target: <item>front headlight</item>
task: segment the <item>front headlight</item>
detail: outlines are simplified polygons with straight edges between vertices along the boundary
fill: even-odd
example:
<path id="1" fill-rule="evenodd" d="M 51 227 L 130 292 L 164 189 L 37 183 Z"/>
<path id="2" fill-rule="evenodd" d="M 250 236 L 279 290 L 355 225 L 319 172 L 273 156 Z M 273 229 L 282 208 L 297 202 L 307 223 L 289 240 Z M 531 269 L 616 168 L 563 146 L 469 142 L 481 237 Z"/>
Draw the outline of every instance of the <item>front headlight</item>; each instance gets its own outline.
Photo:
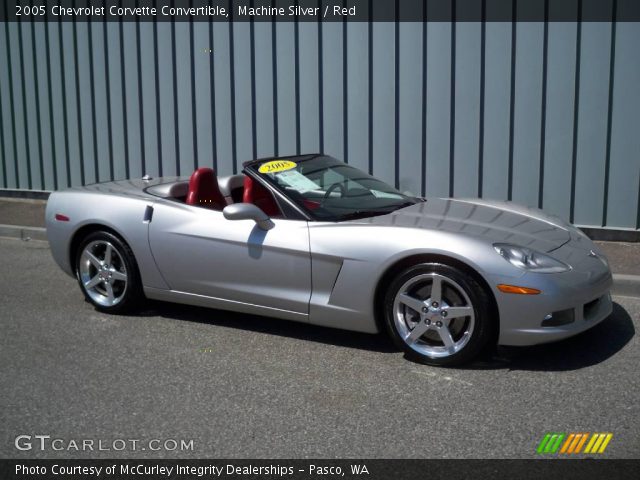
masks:
<path id="1" fill-rule="evenodd" d="M 499 254 L 506 260 L 513 265 L 519 268 L 539 273 L 556 273 L 568 271 L 572 268 L 570 266 L 545 254 L 529 248 L 511 244 L 506 244 L 498 243 L 493 245 L 495 250 Z"/>

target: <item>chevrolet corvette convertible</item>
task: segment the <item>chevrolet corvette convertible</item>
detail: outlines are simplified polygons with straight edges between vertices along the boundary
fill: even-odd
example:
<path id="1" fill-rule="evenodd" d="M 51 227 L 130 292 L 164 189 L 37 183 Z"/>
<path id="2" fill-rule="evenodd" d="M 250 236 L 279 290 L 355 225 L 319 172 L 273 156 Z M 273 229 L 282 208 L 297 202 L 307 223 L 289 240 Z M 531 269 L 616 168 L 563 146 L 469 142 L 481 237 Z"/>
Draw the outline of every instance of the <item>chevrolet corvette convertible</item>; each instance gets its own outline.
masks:
<path id="1" fill-rule="evenodd" d="M 241 174 L 218 178 L 212 168 L 199 168 L 189 177 L 149 178 L 95 184 L 56 192 L 50 195 L 46 211 L 47 233 L 54 259 L 66 273 L 77 278 L 82 293 L 99 310 L 112 313 L 131 311 L 145 298 L 237 311 L 362 332 L 386 332 L 409 356 L 430 365 L 456 365 L 469 361 L 490 345 L 530 345 L 564 339 L 593 327 L 611 313 L 611 273 L 605 256 L 581 231 L 557 217 L 512 203 L 477 199 L 419 198 L 410 196 L 357 169 L 328 156 L 315 154 L 247 161 Z"/>

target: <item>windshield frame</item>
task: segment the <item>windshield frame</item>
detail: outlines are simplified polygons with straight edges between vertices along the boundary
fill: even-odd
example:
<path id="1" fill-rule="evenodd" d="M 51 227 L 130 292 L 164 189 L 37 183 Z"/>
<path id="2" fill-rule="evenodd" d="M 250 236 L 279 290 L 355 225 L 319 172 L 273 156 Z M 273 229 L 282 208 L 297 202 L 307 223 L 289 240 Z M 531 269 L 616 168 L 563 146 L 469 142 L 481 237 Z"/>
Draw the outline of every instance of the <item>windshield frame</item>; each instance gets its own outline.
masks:
<path id="1" fill-rule="evenodd" d="M 424 201 L 422 198 L 405 194 L 383 181 L 349 164 L 342 162 L 331 156 L 322 154 L 308 154 L 262 158 L 243 163 L 246 174 L 250 175 L 269 187 L 274 194 L 285 198 L 311 221 L 330 222 L 337 222 L 388 214 L 405 207 Z M 355 208 L 350 211 L 345 210 L 344 214 L 317 215 L 314 210 L 305 206 L 304 202 L 292 197 L 290 193 L 271 176 L 259 172 L 260 166 L 271 161 L 290 161 L 299 164 L 319 158 L 325 159 L 337 167 L 347 167 L 363 175 L 363 180 L 380 182 L 381 186 L 388 187 L 388 191 L 378 193 L 387 193 L 399 196 L 397 205 L 381 206 L 361 209 Z M 356 177 L 345 181 L 351 180 L 357 183 L 360 178 Z M 363 189 L 373 190 L 363 185 Z M 325 167 L 328 173 L 331 167 Z"/>

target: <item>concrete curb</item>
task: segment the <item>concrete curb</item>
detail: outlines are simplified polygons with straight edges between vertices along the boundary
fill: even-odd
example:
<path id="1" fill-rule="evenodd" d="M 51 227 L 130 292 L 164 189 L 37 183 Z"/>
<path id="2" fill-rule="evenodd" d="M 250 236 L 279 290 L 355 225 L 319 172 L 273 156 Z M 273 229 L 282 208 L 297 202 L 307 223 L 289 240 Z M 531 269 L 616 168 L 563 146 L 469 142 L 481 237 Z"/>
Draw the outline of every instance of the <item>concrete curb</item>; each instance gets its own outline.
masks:
<path id="1" fill-rule="evenodd" d="M 47 241 L 46 229 L 41 227 L 30 227 L 11 225 L 6 225 L 0 224 L 0 237 L 7 237 L 25 240 L 32 240 Z M 613 273 L 613 285 L 611 291 L 612 295 L 636 297 L 640 297 L 640 275 L 617 274 Z"/>
<path id="2" fill-rule="evenodd" d="M 633 297 L 640 297 L 640 275 L 617 274 L 613 273 L 613 285 L 611 291 L 612 295 L 628 296 Z"/>
<path id="3" fill-rule="evenodd" d="M 47 241 L 46 229 L 42 227 L 31 227 L 1 224 L 0 225 L 0 237 L 5 237 L 16 238 L 24 240 L 34 240 Z"/>

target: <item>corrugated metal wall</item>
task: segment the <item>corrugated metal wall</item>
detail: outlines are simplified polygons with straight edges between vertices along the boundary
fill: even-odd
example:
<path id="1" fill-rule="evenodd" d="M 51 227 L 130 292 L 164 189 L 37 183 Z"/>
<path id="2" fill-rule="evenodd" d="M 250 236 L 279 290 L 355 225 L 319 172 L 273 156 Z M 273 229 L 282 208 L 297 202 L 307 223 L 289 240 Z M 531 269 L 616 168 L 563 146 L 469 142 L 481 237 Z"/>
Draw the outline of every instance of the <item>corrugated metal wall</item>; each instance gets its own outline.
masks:
<path id="1" fill-rule="evenodd" d="M 485 22 L 434 23 L 287 23 L 53 22 L 46 23 L 0 23 L 0 188 L 48 190 L 130 176 L 188 174 L 198 165 L 214 165 L 222 175 L 237 171 L 245 160 L 261 156 L 324 151 L 415 193 L 508 199 L 545 208 L 581 225 L 636 229 L 640 228 L 640 23 Z"/>

